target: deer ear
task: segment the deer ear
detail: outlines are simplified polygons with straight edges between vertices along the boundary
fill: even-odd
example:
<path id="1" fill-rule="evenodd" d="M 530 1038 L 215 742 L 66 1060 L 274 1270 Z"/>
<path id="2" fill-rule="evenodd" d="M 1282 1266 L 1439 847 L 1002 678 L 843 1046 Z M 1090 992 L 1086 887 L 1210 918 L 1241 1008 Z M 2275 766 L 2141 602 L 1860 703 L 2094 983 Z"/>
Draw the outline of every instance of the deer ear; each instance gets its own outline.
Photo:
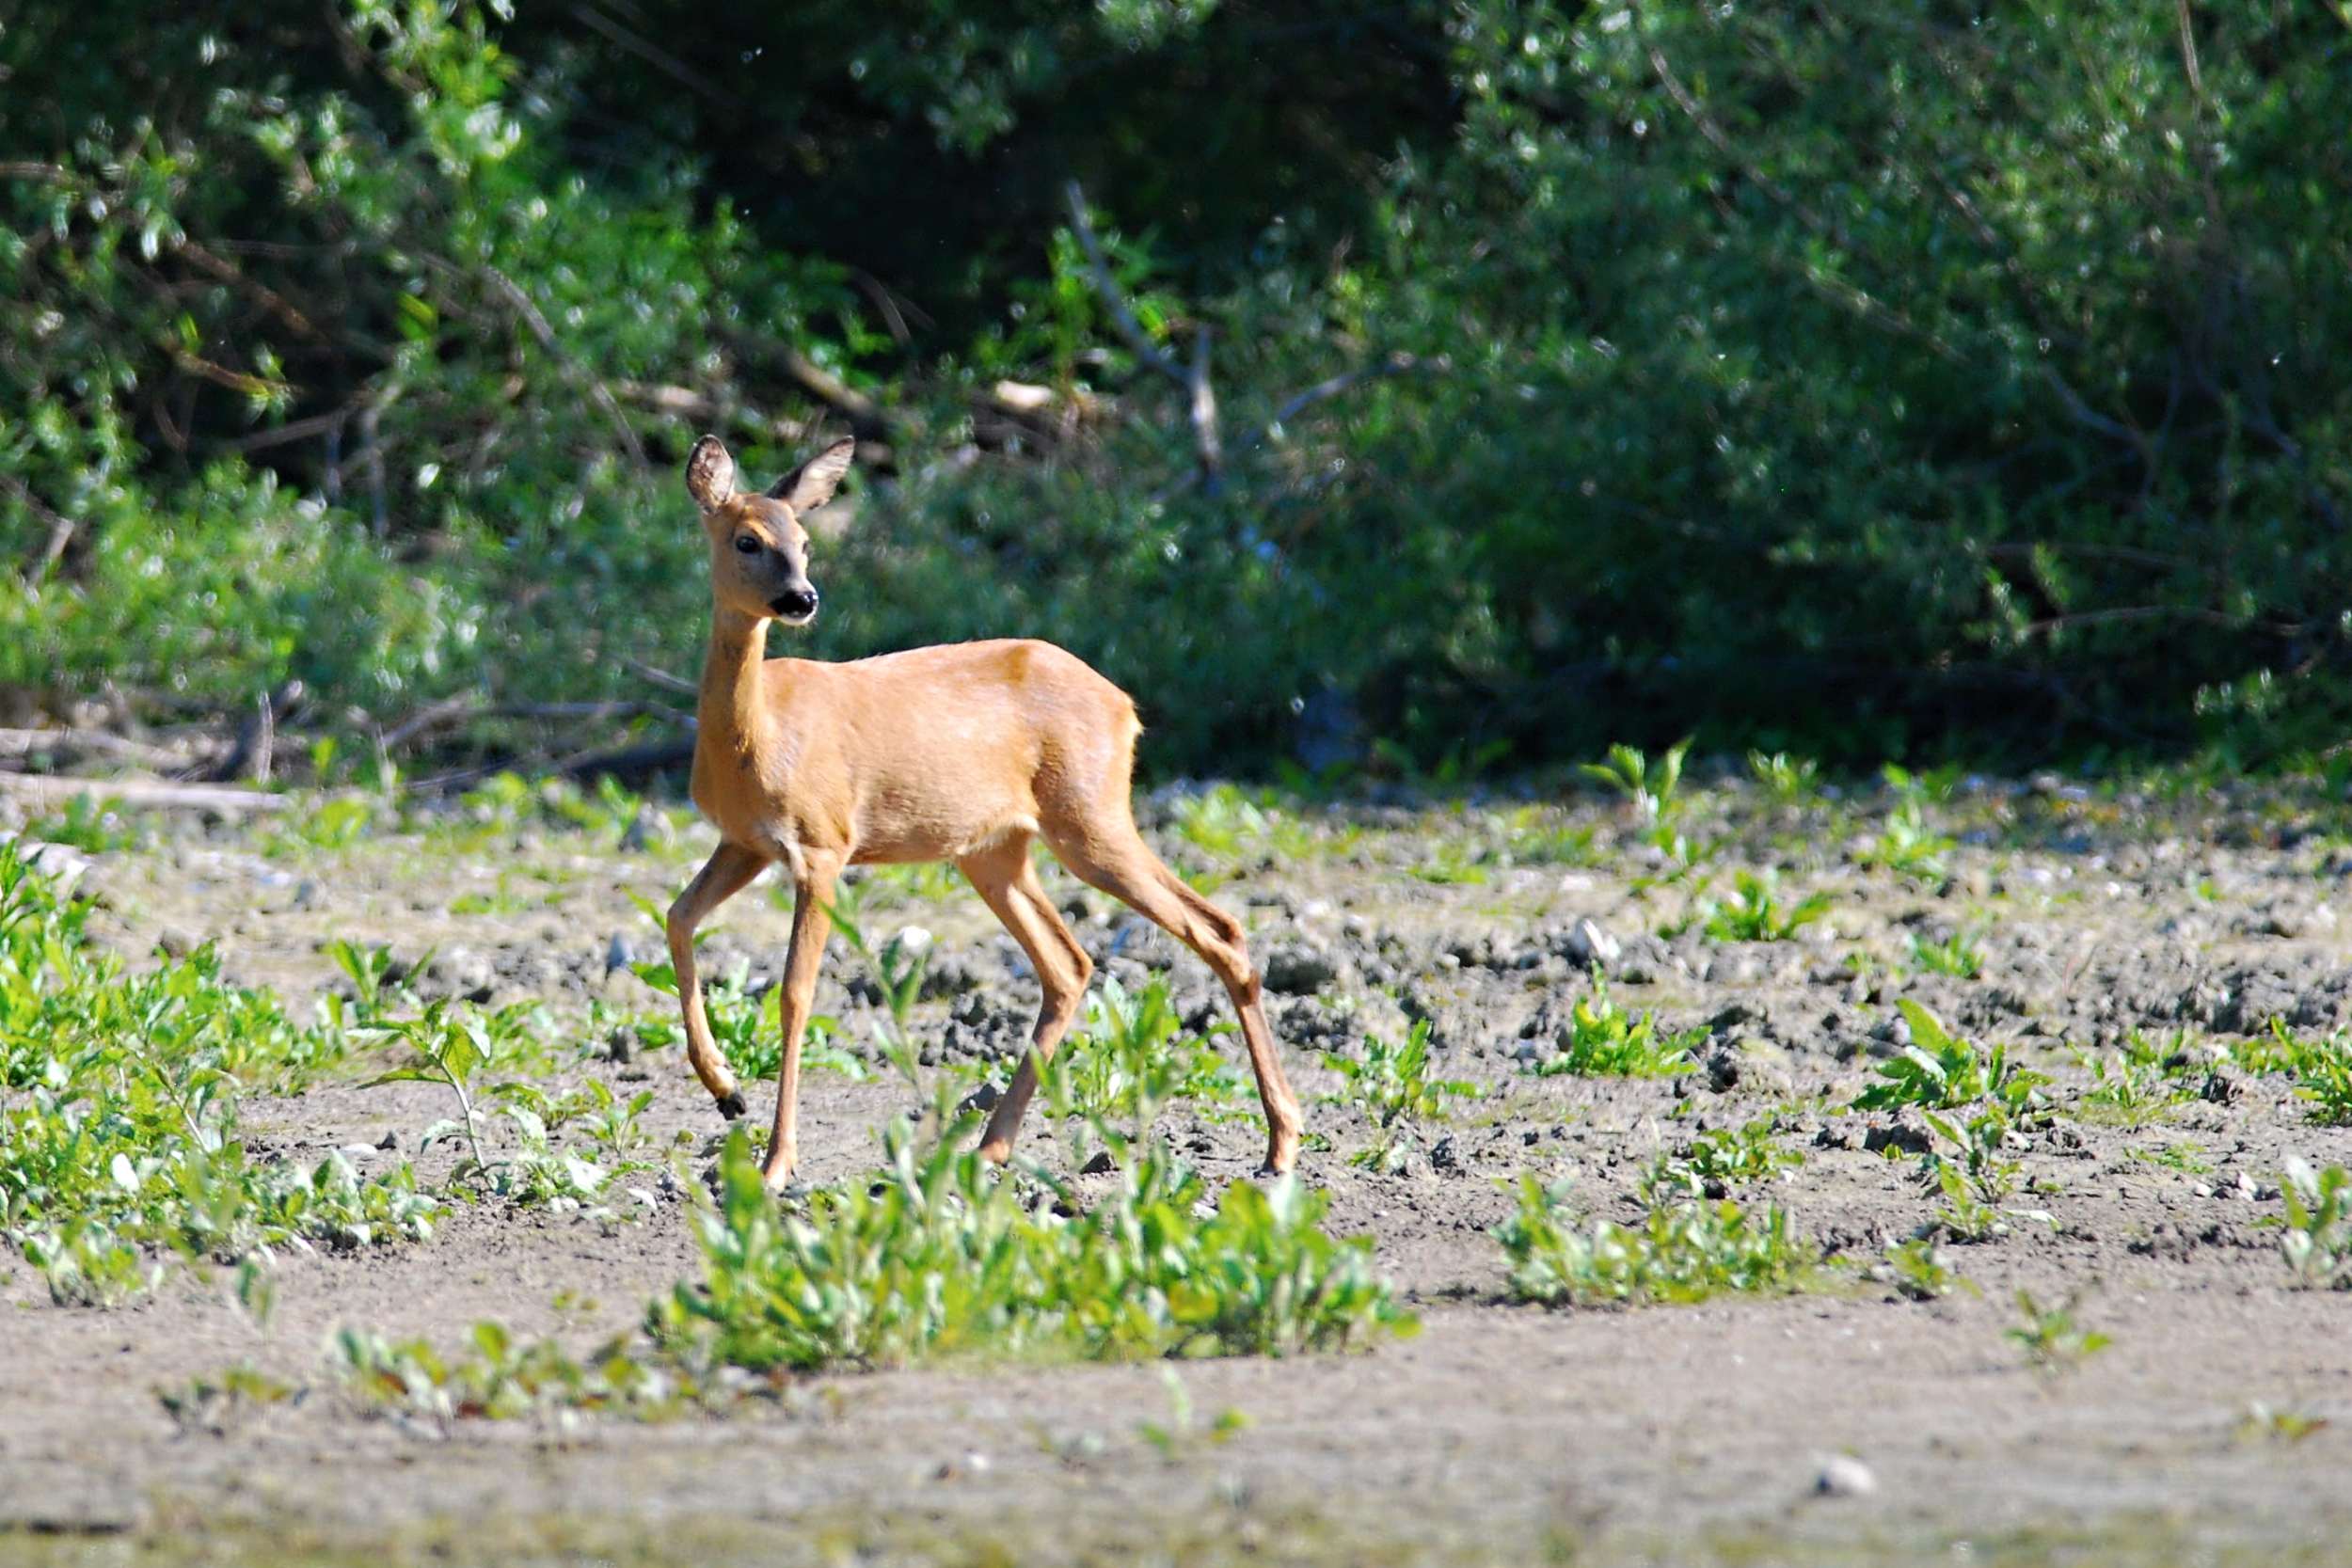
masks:
<path id="1" fill-rule="evenodd" d="M 804 513 L 829 502 L 851 464 L 855 451 L 854 438 L 840 439 L 781 479 L 768 494 L 789 506 L 797 513 Z"/>
<path id="2" fill-rule="evenodd" d="M 700 509 L 707 514 L 724 505 L 736 493 L 736 464 L 722 442 L 716 436 L 705 435 L 695 443 L 687 459 L 685 473 L 687 488 Z"/>

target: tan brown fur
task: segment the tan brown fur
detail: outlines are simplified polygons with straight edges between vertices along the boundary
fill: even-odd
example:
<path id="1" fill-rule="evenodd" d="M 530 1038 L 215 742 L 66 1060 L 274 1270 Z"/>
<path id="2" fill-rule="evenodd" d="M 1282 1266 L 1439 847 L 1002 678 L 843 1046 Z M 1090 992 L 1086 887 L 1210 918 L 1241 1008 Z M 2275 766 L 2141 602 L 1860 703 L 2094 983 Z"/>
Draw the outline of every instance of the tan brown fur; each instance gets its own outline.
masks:
<path id="1" fill-rule="evenodd" d="M 804 625 L 817 608 L 801 514 L 829 499 L 854 451 L 839 441 L 763 495 L 738 491 L 732 457 L 707 436 L 690 455 L 686 476 L 711 543 L 714 617 L 700 694 L 691 798 L 721 832 L 722 846 L 670 910 L 669 935 L 693 1069 L 730 1118 L 744 1108 L 733 1076 L 711 1039 L 693 967 L 692 934 L 704 917 L 775 862 L 795 882 L 794 931 L 778 1008 L 785 1043 L 773 1134 L 764 1169 L 771 1186 L 787 1180 L 795 1164 L 799 1055 L 839 875 L 848 864 L 946 860 L 961 868 L 1029 956 L 1044 992 L 1031 1047 L 982 1136 L 982 1153 L 1006 1160 L 1040 1069 L 1075 1018 L 1092 966 L 1039 884 L 1028 847 L 1040 835 L 1075 876 L 1127 901 L 1193 948 L 1221 977 L 1237 1009 L 1268 1124 L 1267 1169 L 1291 1168 L 1302 1125 L 1264 1015 L 1240 925 L 1171 874 L 1136 831 L 1130 807 L 1133 747 L 1141 727 L 1128 695 L 1075 657 L 1049 643 L 1024 640 L 932 646 L 841 664 L 764 657 L 768 622 L 781 614 Z"/>

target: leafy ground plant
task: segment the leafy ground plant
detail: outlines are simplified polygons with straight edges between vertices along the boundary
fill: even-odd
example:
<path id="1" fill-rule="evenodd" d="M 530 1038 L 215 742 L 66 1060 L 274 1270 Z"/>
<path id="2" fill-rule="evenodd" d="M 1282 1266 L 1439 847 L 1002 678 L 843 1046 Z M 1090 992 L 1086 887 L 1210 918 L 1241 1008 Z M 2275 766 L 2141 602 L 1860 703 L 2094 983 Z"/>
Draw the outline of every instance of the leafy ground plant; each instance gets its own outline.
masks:
<path id="1" fill-rule="evenodd" d="M 1213 1120 L 1231 1115 L 1243 1088 L 1212 1042 L 1212 1037 L 1231 1031 L 1231 1024 L 1214 1024 L 1208 1036 L 1191 1036 L 1182 1028 L 1165 978 L 1155 976 L 1132 992 L 1110 975 L 1088 995 L 1085 1027 L 1073 1030 L 1043 1071 L 1041 1082 L 1054 1117 L 1126 1123 L 1141 1137 L 1163 1104 L 1177 1097 L 1196 1103 Z"/>
<path id="2" fill-rule="evenodd" d="M 1804 1287 L 1820 1262 L 1819 1250 L 1796 1237 L 1787 1211 L 1775 1203 L 1755 1212 L 1730 1200 L 1656 1204 L 1640 1225 L 1628 1227 L 1604 1219 L 1584 1223 L 1575 1214 L 1565 1183 L 1549 1186 L 1528 1176 L 1521 1180 L 1517 1211 L 1495 1233 L 1508 1259 L 1509 1289 L 1515 1299 L 1555 1307 L 1630 1303 L 1691 1303 L 1723 1292 L 1787 1291 Z"/>
<path id="3" fill-rule="evenodd" d="M 1912 1106 L 1943 1111 L 1987 1099 L 2014 1115 L 2026 1109 L 2048 1078 L 2009 1061 L 2005 1043 L 1987 1048 L 1950 1034 L 1931 1011 L 1906 998 L 1897 1004 L 1912 1037 L 1899 1054 L 1880 1065 L 1879 1079 L 1856 1097 L 1852 1107 L 1865 1111 Z"/>
<path id="4" fill-rule="evenodd" d="M 2079 1291 L 2055 1306 L 2045 1306 L 2026 1290 L 2020 1289 L 2014 1297 L 2022 1321 L 2004 1331 L 2006 1337 L 2020 1347 L 2030 1369 L 2048 1378 L 2075 1370 L 2090 1356 L 2108 1347 L 2112 1341 L 2106 1334 L 2084 1328 L 2074 1317 L 2083 1296 Z"/>
<path id="5" fill-rule="evenodd" d="M 1890 763 L 1883 772 L 1897 800 L 1881 832 L 1863 850 L 1858 858 L 1865 866 L 1885 869 L 1923 883 L 1942 883 L 1948 871 L 1944 857 L 1957 847 L 1956 841 L 1931 826 L 1926 813 L 1931 798 L 1939 793 L 1934 779 L 1923 778 Z"/>
<path id="6" fill-rule="evenodd" d="M 2270 1021 L 2267 1037 L 2248 1041 L 2238 1056 L 2251 1070 L 2284 1070 L 2296 1077 L 2296 1096 L 2311 1103 L 2310 1119 L 2323 1126 L 2352 1126 L 2352 1042 L 2340 1033 L 2314 1039 L 2296 1035 L 2277 1017 Z"/>
<path id="7" fill-rule="evenodd" d="M 1932 1301 L 1950 1294 L 1956 1288 L 1977 1293 L 1977 1286 L 1950 1267 L 1944 1254 L 1931 1239 L 1915 1238 L 1888 1246 L 1883 1262 L 1871 1269 L 1871 1276 L 1888 1283 L 1898 1293 L 1912 1301 Z"/>
<path id="8" fill-rule="evenodd" d="M 2133 1030 L 2121 1047 L 2101 1053 L 2075 1052 L 2076 1062 L 2090 1075 L 2090 1085 L 2081 1093 L 2080 1107 L 2087 1119 L 2097 1119 L 2135 1128 L 2162 1120 L 2191 1094 L 2176 1064 L 2187 1062 L 2185 1051 L 2149 1040 L 2142 1031 Z"/>
<path id="9" fill-rule="evenodd" d="M 1790 756 L 1787 752 L 1767 752 L 1752 749 L 1746 756 L 1752 777 L 1769 800 L 1781 807 L 1806 804 L 1816 798 L 1819 787 L 1819 764 L 1811 758 Z"/>
<path id="10" fill-rule="evenodd" d="M 153 1287 L 168 1260 L 234 1262 L 286 1246 L 353 1245 L 429 1235 L 442 1206 L 419 1191 L 405 1163 L 363 1179 L 339 1153 L 311 1165 L 269 1161 L 250 1151 L 238 1132 L 238 1101 L 251 1084 L 293 1090 L 348 1056 L 350 1045 L 334 1022 L 299 1026 L 267 994 L 226 984 L 209 949 L 131 974 L 87 936 L 87 904 L 60 895 L 6 842 L 0 842 L 0 1088 L 10 1092 L 0 1105 L 0 1239 L 23 1251 L 60 1303 L 113 1306 Z"/>
<path id="11" fill-rule="evenodd" d="M 1590 993 L 1572 1004 L 1568 1023 L 1556 1034 L 1556 1053 L 1534 1060 L 1526 1069 L 1535 1075 L 1666 1077 L 1692 1070 L 1696 1048 L 1708 1037 L 1704 1026 L 1672 1033 L 1661 1030 L 1654 1010 L 1628 1011 L 1613 1000 L 1605 982 L 1597 981 Z"/>
<path id="12" fill-rule="evenodd" d="M 1735 894 L 1730 901 L 1710 904 L 1703 926 L 1704 935 L 1716 942 L 1784 942 L 1793 940 L 1804 927 L 1826 916 L 1832 902 L 1827 893 L 1815 893 L 1789 906 L 1779 900 L 1775 877 L 1741 871 L 1735 878 Z"/>
<path id="13" fill-rule="evenodd" d="M 583 1359 L 571 1355 L 553 1338 L 520 1340 L 501 1323 L 485 1320 L 473 1325 L 465 1352 L 446 1356 L 422 1338 L 397 1339 L 346 1327 L 328 1342 L 328 1370 L 354 1402 L 371 1413 L 394 1413 L 447 1424 L 459 1419 L 564 1418 L 577 1412 L 624 1413 L 644 1419 L 681 1414 L 704 1392 L 663 1357 L 646 1354 L 626 1336 L 609 1342 Z"/>
<path id="14" fill-rule="evenodd" d="M 1928 941 L 1915 934 L 1909 940 L 1911 968 L 1915 972 L 1937 974 L 1963 979 L 1976 979 L 1983 973 L 1985 956 L 1977 935 L 1963 928 L 1940 941 Z"/>
<path id="15" fill-rule="evenodd" d="M 1430 1027 L 1426 1020 L 1414 1022 L 1404 1043 L 1396 1045 L 1367 1036 L 1361 1058 L 1328 1053 L 1324 1063 L 1343 1076 L 1344 1090 L 1326 1098 L 1326 1102 L 1361 1110 L 1375 1130 L 1375 1145 L 1350 1156 L 1350 1164 L 1389 1172 L 1400 1168 L 1423 1126 L 1445 1120 L 1448 1099 L 1476 1097 L 1479 1089 L 1468 1081 L 1430 1077 Z"/>
<path id="16" fill-rule="evenodd" d="M 952 1358 L 1129 1359 L 1165 1355 L 1284 1354 L 1343 1347 L 1417 1327 L 1373 1268 L 1370 1240 L 1333 1240 L 1320 1227 L 1329 1199 L 1295 1180 L 1228 1186 L 1209 1211 L 1206 1183 L 1159 1145 L 1126 1148 L 1116 1189 L 1070 1214 L 1071 1201 L 1025 1209 L 1017 1186 L 946 1138 L 924 1151 L 902 1120 L 884 1131 L 885 1165 L 874 1180 L 816 1194 L 805 1215 L 779 1214 L 745 1138 L 732 1137 L 720 1161 L 720 1202 L 698 1218 L 704 1276 L 654 1302 L 647 1320 L 657 1342 L 689 1366 L 769 1370 L 877 1366 Z"/>
<path id="17" fill-rule="evenodd" d="M 1655 1203 L 1661 1196 L 1722 1198 L 1734 1187 L 1766 1180 L 1802 1165 L 1804 1157 L 1779 1138 L 1773 1117 L 1758 1117 L 1736 1129 L 1716 1129 L 1695 1134 L 1682 1148 L 1657 1160 L 1645 1179 L 1645 1195 Z"/>
<path id="18" fill-rule="evenodd" d="M 2331 1165 L 2319 1170 L 2298 1158 L 2290 1160 L 2280 1182 L 2283 1206 L 2281 1253 L 2298 1286 L 2341 1289 L 2352 1284 L 2352 1203 L 2347 1203 L 2347 1190 L 2352 1188 L 2352 1178 L 2343 1166 Z"/>

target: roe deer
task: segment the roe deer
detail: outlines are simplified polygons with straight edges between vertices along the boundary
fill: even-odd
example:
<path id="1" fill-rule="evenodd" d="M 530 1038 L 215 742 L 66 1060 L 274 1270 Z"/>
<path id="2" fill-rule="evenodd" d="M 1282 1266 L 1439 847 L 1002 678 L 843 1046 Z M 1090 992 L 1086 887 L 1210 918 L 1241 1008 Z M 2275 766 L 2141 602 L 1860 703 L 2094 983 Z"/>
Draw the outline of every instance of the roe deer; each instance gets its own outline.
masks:
<path id="1" fill-rule="evenodd" d="M 786 1184 L 795 1165 L 799 1056 L 841 871 L 854 863 L 952 860 L 1026 952 L 1043 989 L 1029 1049 L 981 1136 L 984 1158 L 1007 1161 L 1040 1070 L 1076 1017 L 1093 965 L 1048 899 L 1028 851 L 1039 835 L 1076 877 L 1120 898 L 1190 947 L 1216 973 L 1236 1007 L 1268 1127 L 1265 1169 L 1288 1171 L 1300 1145 L 1301 1116 L 1280 1063 L 1239 923 L 1170 873 L 1136 831 L 1129 802 L 1134 743 L 1141 728 L 1129 696 L 1073 655 L 1041 641 L 997 641 L 927 647 L 840 664 L 764 657 L 769 621 L 805 626 L 818 610 L 801 515 L 828 501 L 852 461 L 854 441 L 837 441 L 762 494 L 738 489 L 736 465 L 720 440 L 705 435 L 689 454 L 685 479 L 708 537 L 715 610 L 701 688 L 691 795 L 722 834 L 720 847 L 669 911 L 667 929 L 693 1069 L 729 1120 L 745 1112 L 735 1076 L 713 1044 L 694 969 L 693 932 L 710 911 L 780 860 L 796 887 L 789 953 L 779 1006 L 783 1050 L 773 1129 L 763 1172 L 771 1189 Z"/>

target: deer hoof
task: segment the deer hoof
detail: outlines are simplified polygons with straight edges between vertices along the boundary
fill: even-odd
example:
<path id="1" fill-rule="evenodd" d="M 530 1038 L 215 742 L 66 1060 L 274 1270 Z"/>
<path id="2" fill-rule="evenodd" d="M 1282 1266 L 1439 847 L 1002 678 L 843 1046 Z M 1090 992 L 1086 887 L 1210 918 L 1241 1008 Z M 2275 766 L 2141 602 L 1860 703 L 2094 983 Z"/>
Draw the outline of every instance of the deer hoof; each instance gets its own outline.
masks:
<path id="1" fill-rule="evenodd" d="M 745 1116 L 747 1109 L 746 1103 L 739 1089 L 718 1099 L 717 1107 L 723 1117 L 730 1122 Z"/>

